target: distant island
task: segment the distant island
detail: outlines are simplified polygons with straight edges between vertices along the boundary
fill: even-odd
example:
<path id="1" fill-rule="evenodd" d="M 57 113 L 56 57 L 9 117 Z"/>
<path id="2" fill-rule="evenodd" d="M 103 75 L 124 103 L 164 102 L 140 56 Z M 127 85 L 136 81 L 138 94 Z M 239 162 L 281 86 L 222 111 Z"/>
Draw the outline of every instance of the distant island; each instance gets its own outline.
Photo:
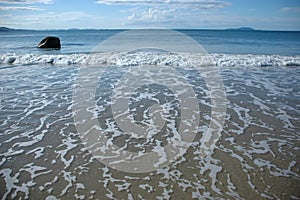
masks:
<path id="1" fill-rule="evenodd" d="M 256 30 L 250 27 L 241 27 L 237 28 L 230 28 L 225 30 L 231 30 L 244 31 L 254 31 Z"/>

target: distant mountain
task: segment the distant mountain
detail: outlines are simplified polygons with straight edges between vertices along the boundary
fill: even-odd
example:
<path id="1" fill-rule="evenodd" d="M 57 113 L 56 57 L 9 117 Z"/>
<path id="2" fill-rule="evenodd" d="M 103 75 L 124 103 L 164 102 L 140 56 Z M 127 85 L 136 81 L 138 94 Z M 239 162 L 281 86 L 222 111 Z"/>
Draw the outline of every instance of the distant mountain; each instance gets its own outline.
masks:
<path id="1" fill-rule="evenodd" d="M 11 31 L 15 29 L 13 29 L 5 27 L 0 27 L 0 31 L 5 32 Z"/>
<path id="2" fill-rule="evenodd" d="M 16 29 L 5 27 L 0 27 L 0 32 L 4 32 L 17 31 L 30 31 L 32 30 L 24 29 Z"/>
<path id="3" fill-rule="evenodd" d="M 22 31 L 34 31 L 36 30 L 26 29 L 17 29 L 5 27 L 0 27 L 0 32 L 7 32 Z"/>
<path id="4" fill-rule="evenodd" d="M 225 29 L 228 30 L 232 30 L 245 31 L 252 31 L 256 30 L 250 27 L 238 27 L 240 28 L 235 28 Z"/>

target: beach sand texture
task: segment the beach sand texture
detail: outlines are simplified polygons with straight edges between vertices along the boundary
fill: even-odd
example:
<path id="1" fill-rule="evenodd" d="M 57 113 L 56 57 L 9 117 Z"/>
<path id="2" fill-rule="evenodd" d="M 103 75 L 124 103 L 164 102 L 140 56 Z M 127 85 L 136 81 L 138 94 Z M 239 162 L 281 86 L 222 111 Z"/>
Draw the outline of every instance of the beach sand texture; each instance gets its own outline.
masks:
<path id="1" fill-rule="evenodd" d="M 295 199 L 300 197 L 299 149 L 300 117 L 299 108 L 300 90 L 300 67 L 223 67 L 219 68 L 225 86 L 227 111 L 223 131 L 213 154 L 203 157 L 199 154 L 200 140 L 209 125 L 211 108 L 206 86 L 201 76 L 194 70 L 182 67 L 177 69 L 191 84 L 197 96 L 200 110 L 199 132 L 185 155 L 168 166 L 152 172 L 136 174 L 118 171 L 106 166 L 90 154 L 80 140 L 74 123 L 72 109 L 72 89 L 79 67 L 75 65 L 68 66 L 30 65 L 8 65 L 1 68 L 0 79 L 1 90 L 0 129 L 0 196 L 4 199 L 24 198 L 37 199 L 188 199 L 196 198 L 215 199 Z M 168 130 L 167 126 L 151 140 L 136 140 L 127 135 L 119 134 L 111 113 L 110 102 L 112 88 L 129 67 L 111 66 L 99 79 L 99 85 L 95 98 L 98 106 L 94 113 L 99 123 L 114 144 L 131 151 L 150 151 L 159 140 L 163 146 L 172 135 L 172 131 Z M 180 120 L 180 106 L 177 100 L 167 88 L 155 85 L 149 85 L 138 88 L 129 105 L 136 123 L 149 123 L 147 116 L 147 108 L 157 102 L 169 108 L 169 120 L 177 124 Z M 154 95 L 146 97 L 150 93 Z"/>

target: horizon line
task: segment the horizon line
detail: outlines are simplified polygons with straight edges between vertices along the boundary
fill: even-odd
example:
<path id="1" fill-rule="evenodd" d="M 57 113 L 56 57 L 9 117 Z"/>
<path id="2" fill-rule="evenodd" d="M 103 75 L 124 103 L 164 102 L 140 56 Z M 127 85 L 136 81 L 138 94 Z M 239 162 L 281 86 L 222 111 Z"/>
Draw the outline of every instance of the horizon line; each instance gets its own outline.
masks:
<path id="1" fill-rule="evenodd" d="M 159 27 L 155 28 L 146 27 L 142 28 L 60 28 L 40 29 L 20 28 L 14 28 L 3 26 L 1 26 L 0 29 L 8 29 L 14 31 L 23 31 L 21 30 L 28 31 L 62 31 L 81 30 L 125 30 L 144 29 L 160 29 L 179 30 L 207 30 L 226 31 L 243 31 L 247 32 L 256 31 L 268 31 L 273 32 L 271 31 L 278 32 L 300 32 L 300 30 L 293 30 L 265 29 L 257 29 L 250 27 L 239 27 L 235 28 L 231 27 L 227 28 L 163 28 Z"/>

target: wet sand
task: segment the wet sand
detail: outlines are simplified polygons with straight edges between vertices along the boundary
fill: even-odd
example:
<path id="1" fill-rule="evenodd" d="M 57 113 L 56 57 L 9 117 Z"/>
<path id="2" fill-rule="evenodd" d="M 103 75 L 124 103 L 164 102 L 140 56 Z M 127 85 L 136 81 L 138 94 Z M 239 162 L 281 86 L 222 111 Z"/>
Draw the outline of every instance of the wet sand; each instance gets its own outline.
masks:
<path id="1" fill-rule="evenodd" d="M 177 69 L 192 84 L 198 100 L 200 109 L 199 132 L 185 155 L 168 166 L 152 172 L 135 174 L 118 171 L 106 166 L 93 156 L 82 143 L 75 126 L 72 110 L 72 90 L 79 67 L 73 66 L 39 66 L 31 65 L 2 69 L 0 76 L 1 99 L 0 120 L 0 196 L 4 199 L 22 198 L 39 199 L 185 199 L 300 199 L 299 149 L 300 145 L 300 103 L 300 67 L 233 68 L 227 67 L 219 68 L 225 86 L 227 114 L 221 137 L 216 146 L 213 154 L 203 158 L 199 152 L 201 136 L 209 126 L 211 106 L 204 81 L 195 70 L 185 69 Z M 108 130 L 107 134 L 118 147 L 126 147 L 130 151 L 151 151 L 154 144 L 143 140 L 136 140 L 125 135 L 114 135 L 115 131 L 109 125 L 114 123 L 110 108 L 110 103 L 113 87 L 126 71 L 126 66 L 108 70 L 100 79 L 100 84 L 96 94 L 97 108 L 95 113 L 102 128 Z M 155 85 L 145 87 L 141 87 L 133 97 L 130 108 L 137 123 L 149 123 L 146 109 L 156 102 L 163 104 L 170 102 L 170 120 L 178 123 L 180 119 L 179 102 L 168 89 Z M 171 129 L 165 128 L 161 133 L 154 136 L 154 141 L 161 141 L 163 145 L 167 144 L 169 138 L 173 136 Z M 149 99 L 146 94 L 156 94 Z"/>

